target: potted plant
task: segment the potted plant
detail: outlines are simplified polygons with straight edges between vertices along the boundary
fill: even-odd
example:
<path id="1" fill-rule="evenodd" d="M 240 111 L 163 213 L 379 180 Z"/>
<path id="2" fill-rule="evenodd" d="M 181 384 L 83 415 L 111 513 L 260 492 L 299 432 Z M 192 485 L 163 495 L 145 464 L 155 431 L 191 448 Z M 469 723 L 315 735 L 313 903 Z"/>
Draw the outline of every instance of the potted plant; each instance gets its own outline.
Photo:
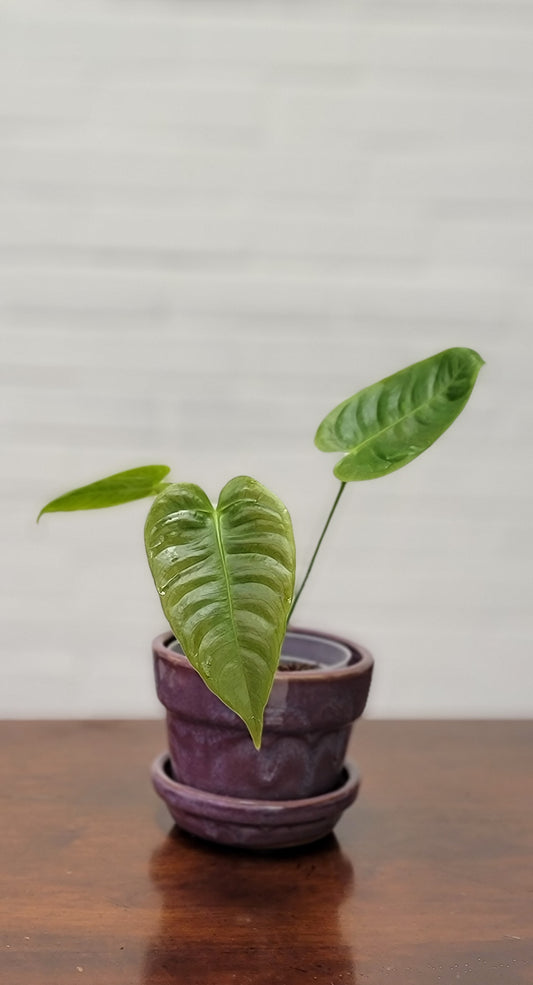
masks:
<path id="1" fill-rule="evenodd" d="M 296 557 L 290 514 L 281 501 L 255 479 L 241 475 L 226 483 L 215 506 L 196 484 L 168 482 L 168 466 L 145 466 L 109 477 L 53 499 L 38 514 L 105 507 L 149 496 L 155 497 L 145 524 L 145 547 L 154 581 L 171 630 L 156 639 L 153 645 L 157 694 L 167 710 L 169 750 L 152 767 L 152 781 L 180 826 L 205 838 L 255 848 L 288 846 L 312 841 L 330 831 L 343 810 L 356 798 L 359 780 L 355 766 L 343 762 L 352 724 L 364 711 L 374 662 L 365 648 L 323 633 L 288 625 L 347 483 L 382 477 L 406 465 L 434 443 L 464 408 L 484 360 L 472 349 L 452 348 L 416 363 L 364 389 L 335 407 L 323 420 L 314 436 L 318 450 L 342 454 L 333 471 L 341 483 L 300 587 L 294 593 Z"/>

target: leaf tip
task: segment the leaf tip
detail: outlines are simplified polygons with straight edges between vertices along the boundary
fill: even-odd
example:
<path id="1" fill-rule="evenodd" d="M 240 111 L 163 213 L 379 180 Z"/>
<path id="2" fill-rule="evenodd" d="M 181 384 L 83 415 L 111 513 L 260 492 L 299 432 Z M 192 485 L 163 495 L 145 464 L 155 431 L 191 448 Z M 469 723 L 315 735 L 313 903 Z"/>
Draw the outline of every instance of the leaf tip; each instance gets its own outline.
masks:
<path id="1" fill-rule="evenodd" d="M 475 350 L 469 347 L 466 351 L 478 362 L 480 366 L 485 364 L 485 361 L 481 355 Z"/>
<path id="2" fill-rule="evenodd" d="M 263 714 L 259 718 L 254 715 L 249 716 L 244 719 L 247 728 L 252 740 L 254 746 L 257 751 L 259 751 L 262 743 L 263 723 Z"/>
<path id="3" fill-rule="evenodd" d="M 456 347 L 445 351 L 442 355 L 445 355 L 447 351 L 451 354 L 456 354 L 464 360 L 472 360 L 477 365 L 478 369 L 485 365 L 485 361 L 483 358 L 475 349 L 467 347 Z"/>

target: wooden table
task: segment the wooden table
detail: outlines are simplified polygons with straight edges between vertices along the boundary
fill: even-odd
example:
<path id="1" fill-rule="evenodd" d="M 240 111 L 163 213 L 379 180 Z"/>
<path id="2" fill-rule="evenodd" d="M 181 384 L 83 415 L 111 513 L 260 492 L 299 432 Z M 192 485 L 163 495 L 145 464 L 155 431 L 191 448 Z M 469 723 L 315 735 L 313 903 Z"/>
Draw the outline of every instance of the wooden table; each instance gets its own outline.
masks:
<path id="1" fill-rule="evenodd" d="M 533 981 L 533 723 L 462 723 L 364 722 L 357 727 L 353 749 L 364 776 L 361 795 L 330 837 L 315 847 L 268 855 L 244 854 L 198 841 L 174 829 L 164 806 L 151 791 L 147 774 L 148 762 L 165 745 L 162 722 L 92 723 L 4 723 L 0 728 L 2 759 L 2 871 L 6 879 L 2 895 L 0 977 L 2 985 L 284 985 L 457 985 L 531 985 Z"/>

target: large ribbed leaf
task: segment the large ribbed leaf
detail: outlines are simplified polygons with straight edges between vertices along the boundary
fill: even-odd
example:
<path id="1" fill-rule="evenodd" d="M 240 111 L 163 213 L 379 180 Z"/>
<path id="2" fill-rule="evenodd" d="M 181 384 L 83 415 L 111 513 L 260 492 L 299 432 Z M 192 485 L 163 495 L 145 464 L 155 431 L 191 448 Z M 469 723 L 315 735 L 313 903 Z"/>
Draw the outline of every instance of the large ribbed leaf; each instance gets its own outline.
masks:
<path id="1" fill-rule="evenodd" d="M 232 479 L 223 489 L 216 508 L 198 486 L 184 483 L 170 485 L 158 495 L 151 508 L 145 525 L 145 542 L 148 559 L 165 614 L 186 655 L 211 690 L 244 720 L 257 748 L 261 741 L 263 714 L 279 659 L 294 588 L 295 550 L 290 516 L 281 501 L 255 480 L 245 476 Z"/>
<path id="2" fill-rule="evenodd" d="M 54 512 L 86 510 L 104 508 L 155 495 L 161 487 L 162 480 L 170 471 L 170 467 L 163 465 L 150 465 L 124 471 L 70 491 L 51 501 L 39 512 L 38 521 L 44 513 Z"/>
<path id="3" fill-rule="evenodd" d="M 407 464 L 428 448 L 451 424 L 465 406 L 484 360 L 472 349 L 452 348 L 408 367 L 355 394 L 331 411 L 320 425 L 314 442 L 321 451 L 344 451 L 345 455 L 334 468 L 334 474 L 343 482 L 376 478 L 390 473 Z"/>

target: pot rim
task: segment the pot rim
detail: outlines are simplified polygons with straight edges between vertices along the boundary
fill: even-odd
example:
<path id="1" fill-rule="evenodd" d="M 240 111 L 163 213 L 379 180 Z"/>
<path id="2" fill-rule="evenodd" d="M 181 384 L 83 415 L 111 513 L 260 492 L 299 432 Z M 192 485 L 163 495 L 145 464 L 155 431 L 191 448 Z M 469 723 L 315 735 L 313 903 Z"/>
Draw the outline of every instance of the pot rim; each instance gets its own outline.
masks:
<path id="1" fill-rule="evenodd" d="M 276 670 L 274 680 L 297 681 L 304 684 L 316 681 L 330 680 L 333 676 L 337 679 L 358 677 L 364 675 L 373 669 L 374 661 L 373 656 L 365 647 L 353 643 L 345 638 L 331 633 L 300 627 L 289 626 L 286 631 L 298 635 L 305 635 L 321 639 L 325 639 L 344 646 L 349 650 L 353 662 L 346 666 L 333 666 L 322 669 Z M 175 637 L 170 629 L 154 638 L 152 646 L 154 654 L 171 665 L 196 671 L 186 656 L 171 649 L 169 644 L 175 641 Z"/>

